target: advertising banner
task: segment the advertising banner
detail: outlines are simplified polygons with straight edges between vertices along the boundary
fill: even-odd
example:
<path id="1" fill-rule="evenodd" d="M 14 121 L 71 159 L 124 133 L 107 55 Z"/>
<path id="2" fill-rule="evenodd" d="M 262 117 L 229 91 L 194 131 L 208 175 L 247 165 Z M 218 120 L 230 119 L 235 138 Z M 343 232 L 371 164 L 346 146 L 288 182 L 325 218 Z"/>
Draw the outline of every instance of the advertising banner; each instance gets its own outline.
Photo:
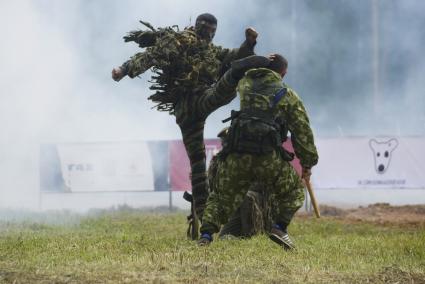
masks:
<path id="1" fill-rule="evenodd" d="M 52 145 L 42 145 L 40 159 L 40 182 L 42 191 L 88 192 L 105 191 L 142 191 L 169 190 L 168 179 L 168 142 L 153 142 L 98 143 L 72 143 Z"/>
<path id="2" fill-rule="evenodd" d="M 317 141 L 317 145 L 319 153 L 319 164 L 313 169 L 312 182 L 316 188 L 330 189 L 381 188 L 425 188 L 425 139 L 412 137 L 363 137 L 359 138 L 355 137 L 349 138 L 341 138 L 321 139 Z"/>
<path id="3" fill-rule="evenodd" d="M 191 190 L 190 177 L 190 165 L 185 148 L 181 140 L 174 141 L 127 142 L 123 143 L 85 143 L 47 144 L 41 145 L 40 158 L 40 186 L 42 191 L 74 192 L 119 191 L 166 191 L 170 189 L 176 191 Z M 313 168 L 312 183 L 315 189 L 389 189 L 394 188 L 425 189 L 425 138 L 415 137 L 349 137 L 345 138 L 323 138 L 315 140 L 319 154 L 319 164 Z M 214 155 L 221 150 L 221 144 L 219 139 L 207 139 L 205 142 L 207 166 Z M 300 175 L 301 169 L 298 158 L 291 163 Z M 292 146 L 289 140 L 283 144 L 288 151 L 293 152 Z"/>

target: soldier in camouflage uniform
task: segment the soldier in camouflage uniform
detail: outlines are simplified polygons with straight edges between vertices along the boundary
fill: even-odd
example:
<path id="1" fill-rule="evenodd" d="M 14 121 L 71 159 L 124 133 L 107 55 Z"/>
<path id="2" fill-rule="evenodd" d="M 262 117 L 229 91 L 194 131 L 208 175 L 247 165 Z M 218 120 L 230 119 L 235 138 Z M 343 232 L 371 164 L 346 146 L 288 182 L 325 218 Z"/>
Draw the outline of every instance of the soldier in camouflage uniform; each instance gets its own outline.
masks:
<path id="1" fill-rule="evenodd" d="M 256 183 L 250 186 L 247 193 L 244 198 L 242 203 L 230 218 L 228 222 L 222 227 L 219 234 L 220 238 L 242 237 L 243 238 L 250 237 L 259 233 L 268 231 L 267 229 L 271 224 L 271 209 L 269 197 L 262 184 Z M 226 155 L 224 151 L 219 151 L 211 160 L 208 169 L 208 179 L 210 190 L 210 192 L 213 192 L 217 186 L 218 180 L 218 171 L 220 164 L 224 159 Z M 217 136 L 221 141 L 222 147 L 226 147 L 226 139 L 229 131 L 229 127 L 226 127 L 219 132 Z"/>
<path id="2" fill-rule="evenodd" d="M 150 88 L 157 92 L 148 98 L 157 103 L 157 109 L 161 111 L 168 111 L 176 117 L 176 122 L 181 130 L 185 147 L 189 157 L 191 169 L 191 183 L 195 209 L 198 217 L 202 216 L 209 193 L 206 172 L 206 158 L 203 133 L 206 119 L 214 110 L 230 102 L 237 94 L 233 91 L 223 91 L 224 95 L 216 95 L 216 92 L 208 89 L 229 69 L 231 61 L 254 54 L 257 34 L 252 28 L 248 28 L 245 32 L 246 39 L 239 49 L 228 49 L 213 45 L 211 42 L 215 34 L 217 20 L 213 15 L 206 13 L 197 17 L 195 27 L 190 27 L 180 32 L 174 28 L 167 28 L 156 30 L 148 24 L 142 22 L 153 31 L 132 31 L 124 40 L 137 42 L 142 47 L 147 47 L 146 51 L 137 53 L 121 66 L 113 69 L 112 76 L 114 80 L 119 81 L 126 75 L 133 78 L 150 69 L 157 75 L 152 77 L 154 83 Z M 222 88 L 226 89 L 226 83 L 222 83 Z"/>
<path id="3" fill-rule="evenodd" d="M 269 68 L 258 68 L 247 71 L 244 78 L 239 82 L 238 89 L 240 96 L 240 112 L 233 112 L 231 125 L 228 136 L 228 140 L 223 150 L 226 156 L 218 168 L 216 184 L 208 200 L 201 229 L 201 238 L 198 243 L 202 245 L 211 243 L 213 233 L 217 233 L 221 225 L 228 222 L 230 216 L 242 202 L 251 184 L 260 182 L 275 202 L 273 204 L 273 212 L 272 216 L 274 223 L 270 233 L 270 238 L 288 250 L 294 247 L 287 233 L 287 228 L 296 211 L 302 206 L 304 199 L 304 189 L 301 179 L 289 163 L 290 159 L 281 146 L 287 135 L 287 130 L 291 131 L 291 137 L 295 152 L 301 163 L 303 170 L 303 178 L 309 179 L 312 167 L 317 164 L 318 156 L 306 111 L 298 95 L 281 81 L 287 70 L 287 61 L 281 55 L 272 55 Z"/>

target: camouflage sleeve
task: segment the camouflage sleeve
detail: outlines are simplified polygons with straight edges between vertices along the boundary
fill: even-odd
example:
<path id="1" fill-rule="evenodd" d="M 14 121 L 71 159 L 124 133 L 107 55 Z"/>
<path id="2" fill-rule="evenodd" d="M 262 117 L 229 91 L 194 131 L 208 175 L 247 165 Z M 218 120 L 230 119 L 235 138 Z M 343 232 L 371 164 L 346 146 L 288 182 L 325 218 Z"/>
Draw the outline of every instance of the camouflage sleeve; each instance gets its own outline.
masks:
<path id="1" fill-rule="evenodd" d="M 121 69 L 123 70 L 124 74 L 130 76 L 128 77 L 133 78 L 143 73 L 149 69 L 154 65 L 154 58 L 148 48 L 145 52 L 143 52 L 137 53 L 133 56 L 127 61 L 122 64 Z"/>
<path id="2" fill-rule="evenodd" d="M 182 51 L 186 46 L 179 39 L 180 38 L 185 39 L 184 35 L 180 33 L 169 32 L 165 34 L 160 39 L 157 39 L 155 45 L 149 47 L 143 52 L 137 53 L 133 56 L 126 62 L 122 66 L 125 74 L 132 78 L 133 78 L 143 73 L 152 67 L 156 66 L 161 69 L 162 66 L 170 64 L 169 62 L 180 56 Z"/>
<path id="3" fill-rule="evenodd" d="M 305 108 L 302 102 L 296 93 L 292 90 L 288 88 L 288 92 L 284 101 L 288 102 L 285 106 L 284 114 L 286 115 L 285 120 L 288 124 L 288 128 L 291 133 L 291 139 L 296 155 L 300 160 L 302 167 L 310 168 L 318 163 L 318 155 L 316 147 L 314 143 L 314 138 L 312 130 L 310 126 L 309 119 Z"/>
<path id="4" fill-rule="evenodd" d="M 232 61 L 246 57 L 255 54 L 254 50 L 255 44 L 250 44 L 246 39 L 241 45 L 239 48 L 230 49 L 224 48 L 220 48 L 220 50 L 218 53 L 218 59 L 222 62 L 220 70 L 220 77 L 229 69 Z"/>

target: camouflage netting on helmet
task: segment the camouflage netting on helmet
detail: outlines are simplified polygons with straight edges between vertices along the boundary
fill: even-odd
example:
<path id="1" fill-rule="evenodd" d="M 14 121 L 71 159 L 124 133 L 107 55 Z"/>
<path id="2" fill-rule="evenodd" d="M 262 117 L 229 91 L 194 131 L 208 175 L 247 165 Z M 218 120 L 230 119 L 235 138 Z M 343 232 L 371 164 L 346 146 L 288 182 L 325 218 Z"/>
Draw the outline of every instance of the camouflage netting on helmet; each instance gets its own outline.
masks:
<path id="1" fill-rule="evenodd" d="M 153 63 L 152 70 L 154 74 L 150 81 L 153 85 L 149 88 L 157 92 L 148 98 L 158 105 L 154 106 L 161 111 L 168 111 L 173 114 L 175 105 L 181 97 L 189 95 L 193 96 L 202 92 L 213 84 L 217 79 L 220 62 L 217 58 L 217 53 L 221 50 L 217 47 L 199 39 L 191 27 L 181 31 L 175 26 L 155 29 L 149 24 L 141 22 L 151 29 L 151 31 L 134 31 L 129 33 L 127 37 L 123 37 L 127 41 L 135 41 L 141 47 L 147 47 L 145 52 L 149 53 Z"/>

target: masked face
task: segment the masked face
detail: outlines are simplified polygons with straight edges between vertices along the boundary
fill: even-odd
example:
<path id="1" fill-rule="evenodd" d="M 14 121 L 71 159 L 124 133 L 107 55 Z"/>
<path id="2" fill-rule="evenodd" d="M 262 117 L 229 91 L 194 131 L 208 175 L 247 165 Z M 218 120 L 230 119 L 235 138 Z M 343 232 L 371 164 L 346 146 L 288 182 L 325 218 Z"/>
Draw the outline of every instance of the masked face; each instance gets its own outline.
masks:
<path id="1" fill-rule="evenodd" d="M 216 29 L 217 28 L 216 24 L 209 23 L 206 21 L 203 20 L 196 23 L 195 30 L 199 37 L 209 42 L 211 42 L 213 39 L 215 35 Z"/>

